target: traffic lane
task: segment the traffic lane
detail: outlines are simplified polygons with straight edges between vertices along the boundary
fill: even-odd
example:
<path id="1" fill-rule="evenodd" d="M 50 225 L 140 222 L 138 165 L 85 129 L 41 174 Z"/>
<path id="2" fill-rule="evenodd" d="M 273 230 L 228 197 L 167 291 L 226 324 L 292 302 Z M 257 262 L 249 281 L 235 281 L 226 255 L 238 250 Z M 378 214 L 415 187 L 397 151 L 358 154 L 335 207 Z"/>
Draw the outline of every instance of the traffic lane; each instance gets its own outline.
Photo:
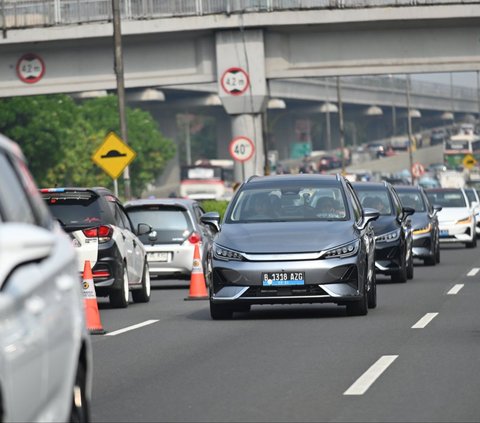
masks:
<path id="1" fill-rule="evenodd" d="M 347 404 L 350 400 L 356 407 L 346 406 L 334 421 L 369 421 L 440 422 L 478 422 L 480 414 L 480 380 L 480 312 L 478 306 L 480 295 L 480 275 L 463 277 L 459 282 L 464 286 L 456 293 L 445 293 L 443 302 L 435 309 L 438 314 L 423 329 L 411 329 L 412 336 L 408 343 L 400 345 L 394 352 L 399 356 L 384 374 L 369 390 L 363 397 L 346 399 Z"/>
<path id="2" fill-rule="evenodd" d="M 197 421 L 202 420 L 219 421 L 244 420 L 313 421 L 334 419 L 345 405 L 342 394 L 349 385 L 381 355 L 390 353 L 400 345 L 406 344 L 411 336 L 410 327 L 428 307 L 423 304 L 432 298 L 432 289 L 445 289 L 449 282 L 443 265 L 418 271 L 419 280 L 410 281 L 406 284 L 379 284 L 380 306 L 366 317 L 346 318 L 343 308 L 334 306 L 254 307 L 251 313 L 239 315 L 233 322 L 214 322 L 209 319 L 207 302 L 183 302 L 184 291 L 153 292 L 154 304 L 159 293 L 162 303 L 170 304 L 173 308 L 161 307 L 163 319 L 157 324 L 117 337 L 114 341 L 95 343 L 95 362 L 103 362 L 94 384 L 94 400 L 93 415 L 95 421 L 128 420 Z M 419 292 L 419 307 L 411 307 L 409 288 L 434 283 Z M 141 357 L 118 368 L 118 351 L 125 351 L 125 357 Z M 433 273 L 434 281 L 421 282 L 422 273 Z M 124 404 L 127 400 L 137 405 L 129 411 Z M 468 272 L 462 268 L 453 269 L 453 275 Z M 135 413 L 138 404 L 142 410 L 141 417 Z"/>

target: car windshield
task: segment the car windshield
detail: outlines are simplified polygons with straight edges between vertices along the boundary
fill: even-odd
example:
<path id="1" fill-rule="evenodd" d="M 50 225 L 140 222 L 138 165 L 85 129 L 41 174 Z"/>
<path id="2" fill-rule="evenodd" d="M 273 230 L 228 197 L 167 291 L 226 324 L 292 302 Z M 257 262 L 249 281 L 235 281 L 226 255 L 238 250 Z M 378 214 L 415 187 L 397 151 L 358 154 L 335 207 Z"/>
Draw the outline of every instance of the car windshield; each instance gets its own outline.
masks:
<path id="1" fill-rule="evenodd" d="M 472 189 L 465 189 L 465 192 L 470 203 L 471 205 L 472 203 L 477 201 L 474 190 Z"/>
<path id="2" fill-rule="evenodd" d="M 80 193 L 46 193 L 42 195 L 52 214 L 64 227 L 75 226 L 86 226 L 99 225 L 104 223 L 103 211 L 99 205 L 98 196 L 90 192 Z"/>
<path id="3" fill-rule="evenodd" d="M 364 208 L 371 208 L 375 209 L 379 211 L 381 215 L 391 215 L 393 210 L 391 204 L 387 190 L 373 189 L 366 187 L 355 187 L 355 190 L 359 198 L 361 203 Z"/>
<path id="4" fill-rule="evenodd" d="M 312 220 L 317 221 L 348 220 L 349 216 L 342 188 L 339 183 L 329 185 L 312 183 L 311 180 L 303 185 L 282 186 L 278 183 L 274 186 L 257 188 L 257 187 L 248 188 L 240 192 L 225 219 L 226 223 L 241 223 L 265 221 L 279 221 L 283 222 L 294 221 L 305 221 Z"/>
<path id="5" fill-rule="evenodd" d="M 454 189 L 456 190 L 435 190 L 427 191 L 427 195 L 429 199 L 431 204 L 439 205 L 443 207 L 467 207 L 466 203 L 465 198 L 461 190 Z"/>
<path id="6" fill-rule="evenodd" d="M 140 223 L 146 223 L 152 227 L 152 231 L 156 232 L 156 242 L 168 243 L 185 240 L 193 231 L 193 225 L 186 209 L 173 206 L 163 206 L 153 205 L 151 206 L 133 207 L 127 208 L 127 212 L 135 228 Z M 142 243 L 148 239 L 148 234 L 140 236 Z"/>
<path id="7" fill-rule="evenodd" d="M 399 196 L 403 206 L 413 208 L 417 212 L 425 212 L 426 210 L 425 204 L 422 195 L 417 191 L 397 191 L 398 195 Z"/>

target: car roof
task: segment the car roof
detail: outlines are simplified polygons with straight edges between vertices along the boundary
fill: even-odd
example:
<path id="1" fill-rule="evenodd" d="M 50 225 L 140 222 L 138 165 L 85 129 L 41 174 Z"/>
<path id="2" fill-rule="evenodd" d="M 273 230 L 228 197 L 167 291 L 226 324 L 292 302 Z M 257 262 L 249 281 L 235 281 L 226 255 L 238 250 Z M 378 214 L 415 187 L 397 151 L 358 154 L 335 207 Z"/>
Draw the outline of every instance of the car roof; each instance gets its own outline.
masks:
<path id="1" fill-rule="evenodd" d="M 104 187 L 52 187 L 48 188 L 40 188 L 41 194 L 53 194 L 58 193 L 60 194 L 66 192 L 92 192 L 100 196 L 111 196 L 118 201 L 120 200 L 108 189 Z"/>
<path id="2" fill-rule="evenodd" d="M 379 182 L 365 182 L 360 181 L 356 182 L 352 182 L 352 186 L 355 188 L 371 188 L 375 190 L 383 190 L 388 186 L 386 185 L 390 185 L 389 183 L 385 181 Z"/>
<path id="3" fill-rule="evenodd" d="M 421 191 L 423 188 L 419 186 L 407 185 L 393 185 L 394 188 L 397 192 L 402 191 L 404 192 Z"/>
<path id="4" fill-rule="evenodd" d="M 131 207 L 135 207 L 155 205 L 177 206 L 190 207 L 194 205 L 194 204 L 198 204 L 198 201 L 192 199 L 176 198 L 155 198 L 151 199 L 141 199 L 131 200 L 125 203 L 125 208 Z"/>
<path id="5" fill-rule="evenodd" d="M 331 181 L 340 181 L 342 177 L 337 174 L 282 174 L 283 175 L 253 176 L 247 180 L 247 184 L 262 183 L 272 181 L 278 181 L 280 180 L 292 182 L 299 181 L 316 181 L 320 180 Z"/>
<path id="6" fill-rule="evenodd" d="M 10 154 L 14 155 L 23 161 L 25 161 L 25 158 L 21 149 L 18 144 L 13 141 L 4 135 L 0 133 L 0 147 L 1 149 L 6 151 Z"/>

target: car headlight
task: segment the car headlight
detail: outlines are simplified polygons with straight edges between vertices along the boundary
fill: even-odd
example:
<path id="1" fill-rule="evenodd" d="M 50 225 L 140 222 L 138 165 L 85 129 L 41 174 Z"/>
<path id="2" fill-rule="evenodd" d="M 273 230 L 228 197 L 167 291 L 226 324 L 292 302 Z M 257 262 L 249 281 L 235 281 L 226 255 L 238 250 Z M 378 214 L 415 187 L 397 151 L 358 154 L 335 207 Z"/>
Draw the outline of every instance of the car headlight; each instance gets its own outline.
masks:
<path id="1" fill-rule="evenodd" d="M 456 224 L 468 224 L 472 223 L 472 218 L 473 217 L 469 216 L 468 217 L 457 221 Z"/>
<path id="2" fill-rule="evenodd" d="M 413 230 L 413 234 L 416 235 L 428 233 L 431 231 L 431 224 L 429 223 L 428 225 L 420 228 L 416 229 Z"/>
<path id="3" fill-rule="evenodd" d="M 356 239 L 355 241 L 332 248 L 323 252 L 321 257 L 327 259 L 332 258 L 343 258 L 353 256 L 357 254 L 359 249 L 360 241 Z"/>
<path id="4" fill-rule="evenodd" d="M 213 245 L 213 251 L 214 257 L 218 259 L 227 261 L 232 260 L 241 261 L 244 259 L 243 258 L 242 254 L 238 252 L 221 246 L 215 243 Z"/>
<path id="5" fill-rule="evenodd" d="M 396 241 L 398 238 L 399 240 L 400 233 L 400 229 L 397 229 L 397 230 L 386 233 L 375 237 L 376 242 L 389 242 Z"/>

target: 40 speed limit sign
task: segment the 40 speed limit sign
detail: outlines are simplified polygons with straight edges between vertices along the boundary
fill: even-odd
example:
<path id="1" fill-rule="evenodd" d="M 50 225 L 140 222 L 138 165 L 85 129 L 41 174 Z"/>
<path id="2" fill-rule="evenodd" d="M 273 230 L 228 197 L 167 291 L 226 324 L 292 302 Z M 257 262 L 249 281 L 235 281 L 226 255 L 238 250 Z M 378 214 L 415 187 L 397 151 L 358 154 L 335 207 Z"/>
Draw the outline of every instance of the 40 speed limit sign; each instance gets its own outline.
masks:
<path id="1" fill-rule="evenodd" d="M 233 139 L 230 144 L 229 148 L 230 154 L 234 160 L 242 162 L 248 161 L 253 155 L 255 151 L 255 147 L 253 141 L 246 137 L 241 136 Z"/>

